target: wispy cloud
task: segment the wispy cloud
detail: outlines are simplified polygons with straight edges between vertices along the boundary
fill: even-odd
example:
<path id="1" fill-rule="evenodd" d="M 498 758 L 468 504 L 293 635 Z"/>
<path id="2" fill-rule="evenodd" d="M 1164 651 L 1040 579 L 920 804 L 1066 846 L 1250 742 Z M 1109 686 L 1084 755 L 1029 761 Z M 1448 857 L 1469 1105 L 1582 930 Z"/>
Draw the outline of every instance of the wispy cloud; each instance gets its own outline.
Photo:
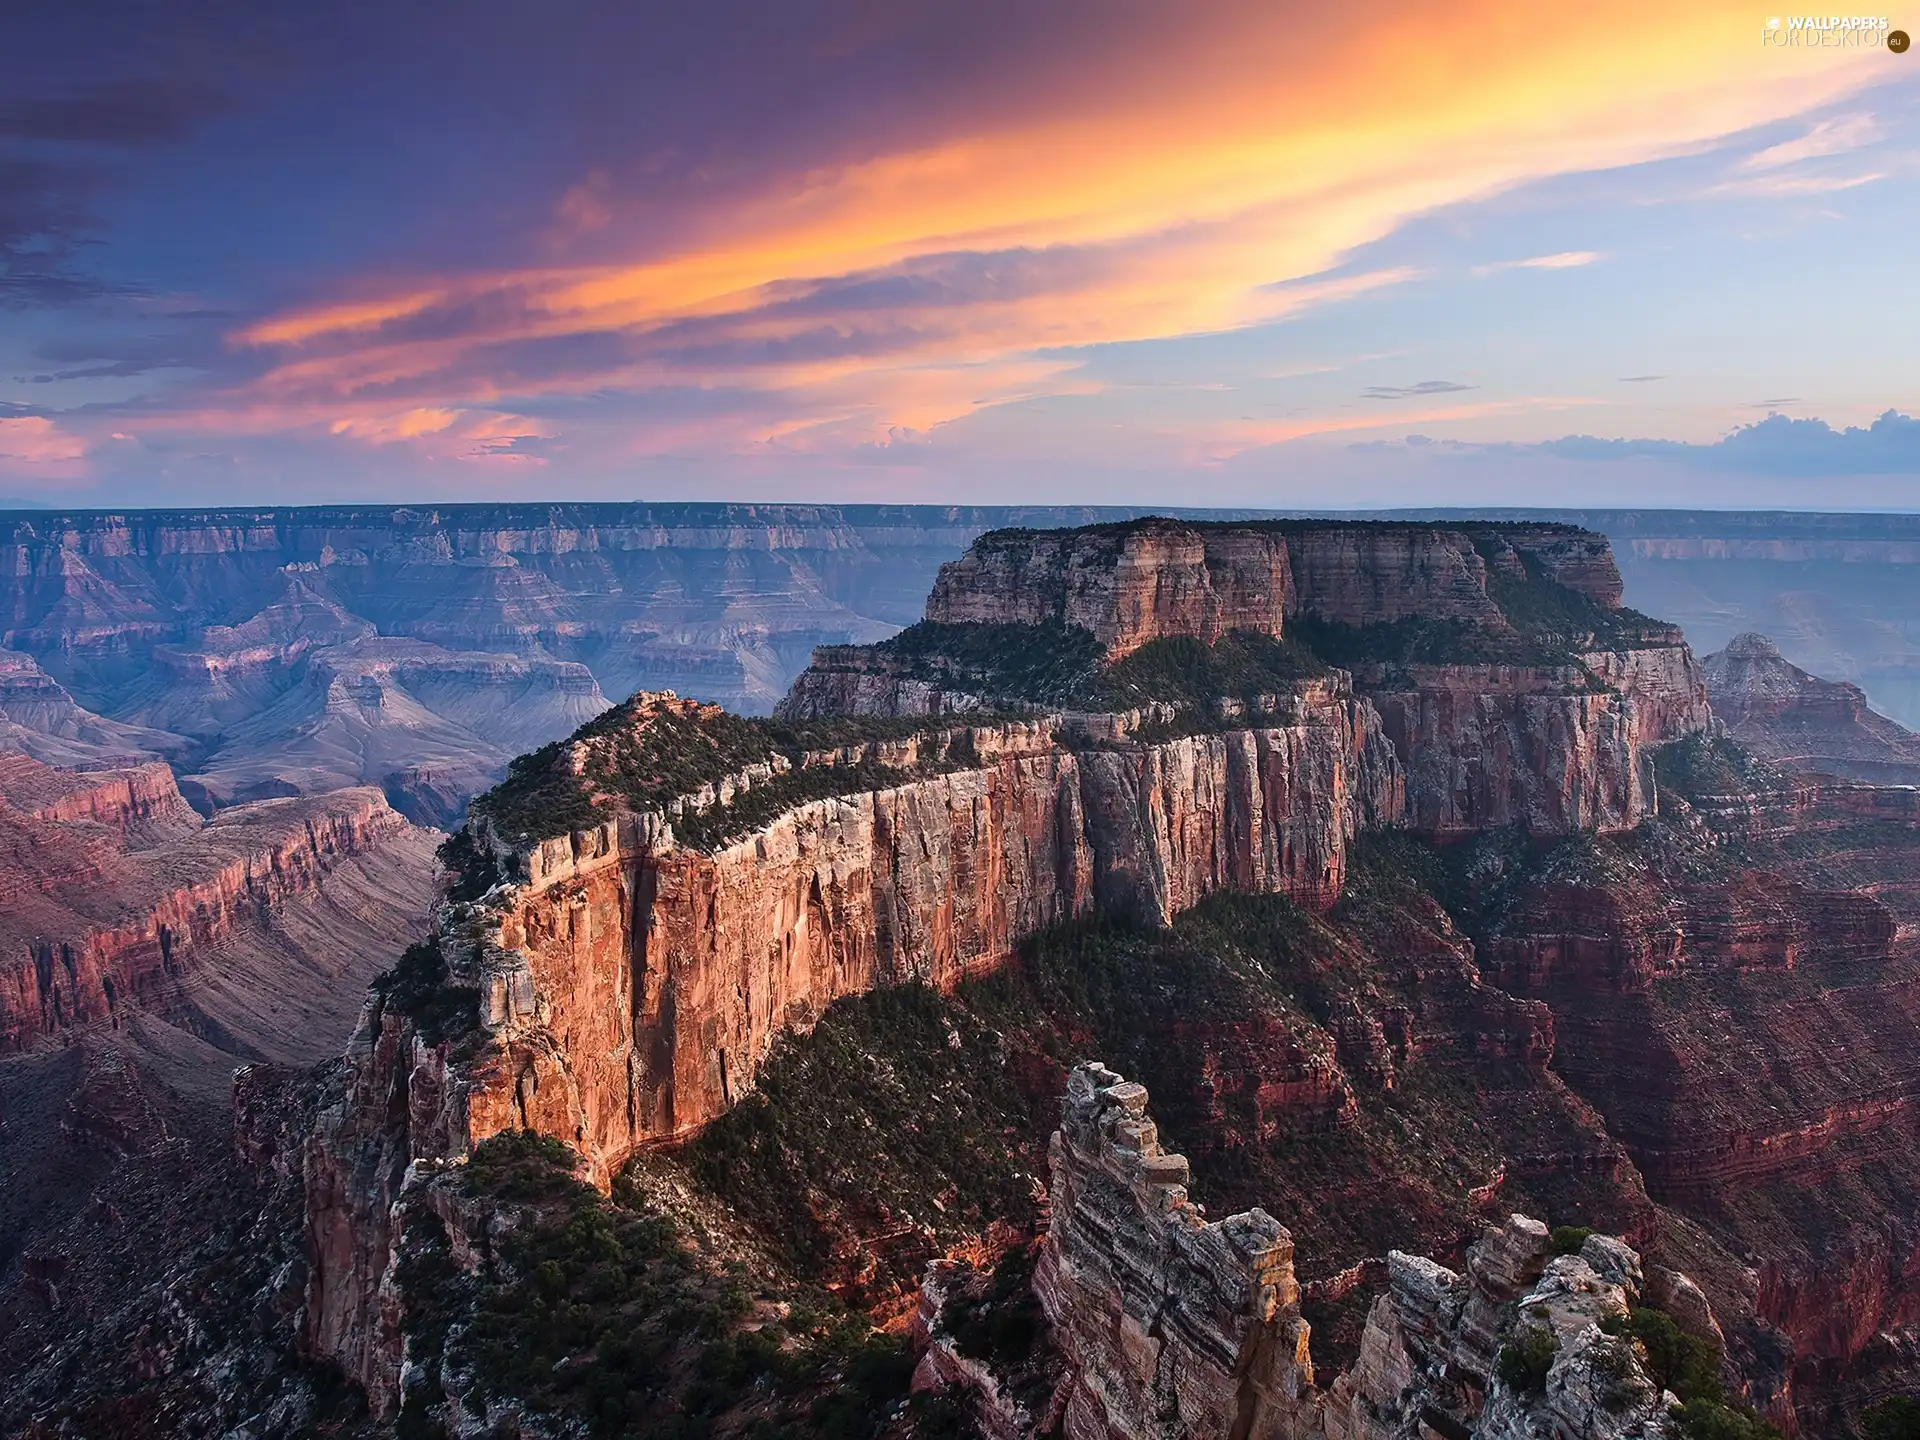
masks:
<path id="1" fill-rule="evenodd" d="M 1801 137 L 1771 146 L 1747 157 L 1738 168 L 1751 171 L 1776 168 L 1812 159 L 1843 153 L 1879 141 L 1884 133 L 1876 117 L 1869 113 L 1862 112 L 1818 121 Z"/>
<path id="2" fill-rule="evenodd" d="M 983 397 L 1057 394 L 1084 381 L 1069 363 L 1033 380 L 979 388 L 981 374 L 1086 347 L 1233 331 L 1410 281 L 1410 267 L 1340 275 L 1351 254 L 1415 217 L 1550 176 L 1666 157 L 1826 104 L 1866 83 L 1859 69 L 1820 55 L 1789 72 L 1697 57 L 1740 54 L 1751 18 L 1735 3 L 1673 9 L 1644 0 L 1540 31 L 1518 0 L 1475 0 L 1412 36 L 1402 16 L 1318 18 L 1263 3 L 1225 3 L 1217 22 L 1129 47 L 1119 34 L 1103 59 L 1022 109 L 962 107 L 852 162 L 798 168 L 693 207 L 670 250 L 648 248 L 657 226 L 622 227 L 634 204 L 619 173 L 597 166 L 559 197 L 554 225 L 591 236 L 601 262 L 421 274 L 409 285 L 341 284 L 332 302 L 274 313 L 236 330 L 236 350 L 260 375 L 204 402 L 313 425 L 316 416 L 531 409 L 542 397 L 674 389 L 754 391 L 765 403 L 743 406 L 743 445 L 831 426 L 866 426 L 877 443 L 901 425 L 921 431 L 975 411 Z M 1567 251 L 1502 262 L 1497 268 L 1565 269 L 1604 259 L 1599 251 Z M 1658 17 L 1662 43 L 1650 48 L 1636 19 Z M 1315 64 L 1275 71 L 1310 48 Z M 1488 47 L 1490 30 L 1516 39 Z"/>
<path id="3" fill-rule="evenodd" d="M 1460 392 L 1479 388 L 1473 385 L 1438 379 L 1418 382 L 1407 386 L 1372 386 L 1362 392 L 1362 398 L 1378 400 L 1393 400 Z"/>
<path id="4" fill-rule="evenodd" d="M 1554 270 L 1584 267 L 1604 258 L 1603 252 L 1589 251 L 1566 251 L 1520 259 L 1497 262 L 1475 266 L 1472 273 L 1482 276 L 1517 268 Z"/>
<path id="5" fill-rule="evenodd" d="M 1564 396 L 1530 396 L 1460 403 L 1406 411 L 1395 410 L 1391 416 L 1343 414 L 1242 422 L 1219 429 L 1208 436 L 1203 452 L 1208 462 L 1219 462 L 1261 447 L 1327 436 L 1419 424 L 1431 424 L 1591 406 L 1600 402 L 1588 397 Z M 1410 442 L 1427 443 L 1418 437 L 1408 437 Z"/>
<path id="6" fill-rule="evenodd" d="M 1734 196 L 1761 198 L 1785 198 L 1832 193 L 1857 188 L 1886 178 L 1886 171 L 1877 171 L 1862 174 L 1838 175 L 1768 173 L 1727 180 L 1710 187 L 1702 193 L 1713 197 Z"/>

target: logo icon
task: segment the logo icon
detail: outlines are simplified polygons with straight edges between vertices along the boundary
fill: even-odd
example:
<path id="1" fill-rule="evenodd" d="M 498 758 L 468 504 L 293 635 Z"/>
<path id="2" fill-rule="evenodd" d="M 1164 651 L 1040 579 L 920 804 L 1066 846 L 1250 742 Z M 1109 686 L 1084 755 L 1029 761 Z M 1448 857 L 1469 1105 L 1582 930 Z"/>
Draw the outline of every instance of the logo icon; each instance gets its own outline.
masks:
<path id="1" fill-rule="evenodd" d="M 1770 31 L 1778 31 L 1781 27 L 1781 19 L 1777 16 L 1770 16 L 1766 22 L 1766 29 Z"/>
<path id="2" fill-rule="evenodd" d="M 1906 31 L 1900 30 L 1892 30 L 1887 35 L 1886 40 L 1887 48 L 1892 52 L 1897 54 L 1906 52 L 1910 45 L 1910 38 Z"/>

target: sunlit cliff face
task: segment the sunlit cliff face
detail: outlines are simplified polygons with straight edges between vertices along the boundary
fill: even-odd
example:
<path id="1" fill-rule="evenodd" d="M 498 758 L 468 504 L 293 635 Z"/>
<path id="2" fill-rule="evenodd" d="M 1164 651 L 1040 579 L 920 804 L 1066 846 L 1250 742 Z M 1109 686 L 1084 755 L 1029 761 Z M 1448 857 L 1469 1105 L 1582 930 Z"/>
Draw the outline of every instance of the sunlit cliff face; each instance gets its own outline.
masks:
<path id="1" fill-rule="evenodd" d="M 1550 178 L 1670 158 L 1826 105 L 1888 78 L 1899 57 L 1850 49 L 1767 47 L 1750 6 L 1623 3 L 1552 14 L 1508 0 L 1444 7 L 1220 3 L 1063 5 L 958 19 L 847 6 L 821 17 L 814 42 L 775 55 L 745 37 L 734 51 L 688 21 L 654 29 L 652 81 L 679 47 L 686 104 L 720 116 L 703 137 L 674 133 L 660 115 L 609 110 L 589 73 L 592 26 L 566 43 L 583 54 L 573 95 L 563 66 L 538 63 L 554 36 L 527 37 L 526 87 L 546 86 L 540 113 L 565 113 L 580 143 L 556 146 L 538 177 L 485 153 L 537 141 L 482 133 L 454 166 L 443 129 L 419 194 L 486 214 L 484 243 L 457 215 L 423 220 L 399 185 L 358 218 L 359 260 L 290 277 L 223 325 L 218 357 L 138 418 L 147 436 L 302 436 L 320 445 L 527 466 L 574 446 L 625 456 L 881 445 L 1016 402 L 1102 394 L 1087 347 L 1161 343 L 1234 331 L 1391 290 L 1430 274 L 1416 254 L 1393 264 L 1356 263 L 1356 254 L 1414 220 Z M 1254 445 L 1369 426 L 1368 416 L 1224 415 L 1197 405 L 1160 423 L 1189 460 L 1217 459 Z M 1510 415 L 1528 397 L 1439 393 L 1404 411 L 1425 422 Z M 1606 257 L 1589 248 L 1496 261 L 1572 274 Z M 1817 127 L 1773 167 L 1831 151 Z M 90 419 L 49 420 L 95 449 Z M 1841 147 L 1864 139 L 1856 116 L 1831 137 Z M 712 96 L 738 91 L 741 115 L 730 121 Z M 380 229 L 430 235 L 382 247 Z"/>

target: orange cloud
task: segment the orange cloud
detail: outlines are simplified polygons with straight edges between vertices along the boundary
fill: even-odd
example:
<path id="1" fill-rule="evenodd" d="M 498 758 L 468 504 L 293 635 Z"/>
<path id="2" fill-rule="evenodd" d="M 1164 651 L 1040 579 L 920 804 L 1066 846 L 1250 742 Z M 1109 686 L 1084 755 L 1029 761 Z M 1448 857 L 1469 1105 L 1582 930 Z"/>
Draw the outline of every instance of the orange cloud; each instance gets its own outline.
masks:
<path id="1" fill-rule="evenodd" d="M 1480 0 L 1437 12 L 1374 3 L 1305 13 L 1263 2 L 1195 10 L 1189 33 L 1111 50 L 1062 78 L 1051 108 L 982 118 L 941 140 L 799 175 L 705 217 L 701 240 L 674 254 L 636 253 L 630 263 L 437 277 L 412 289 L 273 316 L 237 334 L 236 344 L 275 351 L 276 362 L 236 403 L 297 412 L 370 395 L 405 395 L 412 415 L 488 405 L 512 395 L 668 385 L 739 386 L 781 397 L 778 419 L 755 421 L 759 440 L 830 427 L 923 427 L 970 412 L 981 398 L 979 367 L 1018 365 L 1040 351 L 1234 329 L 1406 277 L 1406 272 L 1301 284 L 1418 213 L 1481 198 L 1541 177 L 1671 156 L 1830 101 L 1883 77 L 1900 60 L 1854 51 L 1763 49 L 1751 7 L 1727 2 L 1678 7 L 1641 0 L 1553 13 L 1516 0 Z M 595 174 L 566 194 L 558 221 L 575 230 L 609 224 L 605 178 Z M 1069 385 L 1071 367 L 1058 363 L 1031 386 Z M 1573 252 L 1522 263 L 1552 268 L 1595 258 Z"/>
<path id="2" fill-rule="evenodd" d="M 377 444 L 423 441 L 428 452 L 464 460 L 511 461 L 515 463 L 545 463 L 537 457 L 513 449 L 517 442 L 551 435 L 539 422 L 512 414 L 431 407 L 418 407 L 394 413 L 354 415 L 333 420 L 327 427 L 329 433 Z"/>
<path id="3" fill-rule="evenodd" d="M 61 430 L 51 419 L 39 416 L 0 417 L 0 470 L 22 475 L 52 478 L 70 477 L 83 471 L 88 448 L 81 438 Z"/>

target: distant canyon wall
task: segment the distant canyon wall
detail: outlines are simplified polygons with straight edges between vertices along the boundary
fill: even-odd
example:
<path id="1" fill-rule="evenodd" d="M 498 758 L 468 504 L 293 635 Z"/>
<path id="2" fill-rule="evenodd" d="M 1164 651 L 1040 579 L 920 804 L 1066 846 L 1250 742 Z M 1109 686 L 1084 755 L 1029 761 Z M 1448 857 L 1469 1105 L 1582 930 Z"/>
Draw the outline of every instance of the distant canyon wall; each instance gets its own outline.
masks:
<path id="1" fill-rule="evenodd" d="M 1189 635 L 1210 642 L 1235 629 L 1282 635 L 1288 618 L 1302 613 L 1349 626 L 1385 623 L 1411 618 L 1453 619 L 1503 632 L 1508 625 L 1488 591 L 1488 550 L 1495 566 L 1523 579 L 1529 559 L 1549 578 L 1609 609 L 1620 605 L 1621 582 L 1604 537 L 1553 527 L 1515 527 L 1479 536 L 1439 526 L 1396 523 L 1273 522 L 1227 527 L 1194 526 L 1172 521 L 1046 532 L 1011 530 L 988 535 L 940 571 L 924 610 L 927 621 L 1031 624 L 1052 620 L 1090 630 L 1115 660 L 1154 639 Z"/>
<path id="2" fill-rule="evenodd" d="M 0 874 L 5 952 L 0 958 L 0 1052 L 57 1044 L 91 1026 L 114 1023 L 133 1009 L 167 1005 L 204 965 L 219 963 L 220 945 L 242 927 L 267 920 L 286 901 L 317 891 L 335 865 L 401 839 L 411 828 L 374 790 L 350 789 L 315 798 L 262 802 L 206 826 L 187 808 L 164 765 L 86 777 L 31 809 L 0 800 L 0 828 L 14 859 Z M 6 757 L 12 772 L 25 757 Z"/>

